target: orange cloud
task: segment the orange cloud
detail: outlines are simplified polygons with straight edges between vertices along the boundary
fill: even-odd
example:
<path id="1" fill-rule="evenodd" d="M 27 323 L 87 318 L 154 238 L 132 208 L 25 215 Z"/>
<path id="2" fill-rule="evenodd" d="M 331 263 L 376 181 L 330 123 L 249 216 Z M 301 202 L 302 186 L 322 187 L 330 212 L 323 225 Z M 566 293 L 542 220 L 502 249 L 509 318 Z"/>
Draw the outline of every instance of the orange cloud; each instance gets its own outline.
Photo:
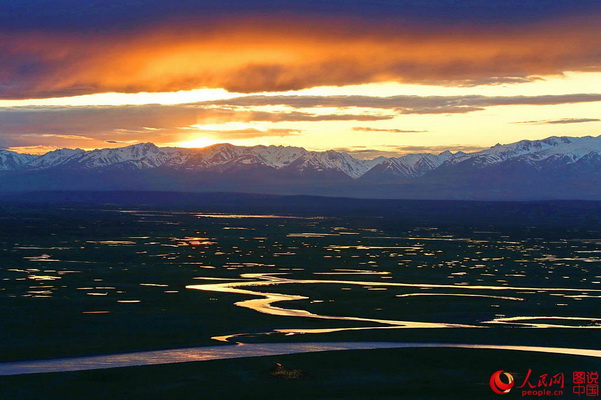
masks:
<path id="1" fill-rule="evenodd" d="M 180 105 L 87 106 L 70 107 L 50 106 L 0 108 L 0 122 L 1 128 L 0 147 L 47 146 L 69 147 L 82 146 L 89 148 L 106 146 L 106 142 L 113 145 L 146 141 L 152 141 L 158 144 L 179 142 L 188 138 L 191 131 L 197 130 L 196 126 L 205 124 L 226 124 L 232 122 L 246 123 L 255 121 L 266 122 L 305 121 L 366 121 L 389 120 L 394 115 L 338 114 L 325 114 L 319 115 L 295 111 L 285 112 L 263 112 L 248 110 L 237 110 L 226 107 L 217 107 L 192 103 Z M 239 139 L 246 139 L 258 137 L 291 136 L 298 135 L 302 131 L 295 129 L 267 128 L 265 130 L 251 129 L 225 130 L 214 131 L 211 135 L 220 140 Z"/>
<path id="2" fill-rule="evenodd" d="M 553 120 L 531 121 L 522 121 L 516 123 L 525 124 L 545 125 L 548 124 L 575 124 L 582 123 L 597 122 L 601 122 L 601 119 L 595 118 L 561 118 L 563 119 Z"/>
<path id="3" fill-rule="evenodd" d="M 524 26 L 493 27 L 441 26 L 420 27 L 397 21 L 364 22 L 356 19 L 322 20 L 314 18 L 277 21 L 259 18 L 222 20 L 200 26 L 192 21 L 174 26 L 153 27 L 136 31 L 101 35 L 38 33 L 0 34 L 0 78 L 3 83 L 0 92 L 1 98 L 27 98 L 102 92 L 172 91 L 208 87 L 242 92 L 275 91 L 306 88 L 321 85 L 338 85 L 390 81 L 452 85 L 489 84 L 527 80 L 537 75 L 560 74 L 565 71 L 599 70 L 601 66 L 601 32 L 598 28 L 598 17 Z"/>
<path id="4" fill-rule="evenodd" d="M 45 154 L 51 151 L 58 149 L 59 147 L 55 146 L 36 145 L 32 146 L 22 146 L 8 147 L 6 150 L 24 154 L 31 154 L 40 155 Z"/>
<path id="5" fill-rule="evenodd" d="M 247 139 L 255 138 L 272 137 L 276 137 L 295 136 L 300 134 L 302 130 L 294 129 L 270 129 L 262 130 L 251 128 L 246 129 L 232 130 L 214 132 L 213 136 L 220 140 Z"/>

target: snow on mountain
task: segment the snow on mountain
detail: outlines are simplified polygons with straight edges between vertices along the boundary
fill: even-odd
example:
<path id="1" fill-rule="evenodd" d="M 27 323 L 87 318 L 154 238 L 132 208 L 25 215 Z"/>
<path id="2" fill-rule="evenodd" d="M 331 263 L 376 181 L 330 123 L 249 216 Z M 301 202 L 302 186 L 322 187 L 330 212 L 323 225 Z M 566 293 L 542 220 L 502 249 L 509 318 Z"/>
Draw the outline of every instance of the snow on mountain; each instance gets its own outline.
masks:
<path id="1" fill-rule="evenodd" d="M 559 156 L 563 158 L 569 159 L 569 162 L 575 162 L 592 153 L 601 154 L 601 136 L 595 137 L 588 136 L 586 137 L 574 138 L 562 137 L 558 138 L 554 137 L 545 140 L 551 140 L 551 139 L 559 141 L 559 144 L 537 152 L 534 154 L 537 159 L 545 159 Z"/>
<path id="2" fill-rule="evenodd" d="M 209 169 L 218 167 L 227 163 L 243 155 L 246 148 L 232 145 L 228 143 L 214 145 L 200 149 L 179 149 L 188 151 L 190 155 L 189 159 L 181 165 L 182 168 L 189 169 Z"/>
<path id="3" fill-rule="evenodd" d="M 109 149 L 100 149 L 87 152 L 80 157 L 71 161 L 85 168 L 96 168 L 115 167 L 141 169 L 158 167 L 172 160 L 179 155 L 182 160 L 186 159 L 185 157 L 181 158 L 182 154 L 174 148 L 160 148 L 151 143 L 142 143 L 121 148 Z"/>
<path id="4" fill-rule="evenodd" d="M 27 154 L 22 154 L 10 151 L 4 150 L 0 150 L 0 171 L 4 171 L 17 169 L 30 162 L 38 156 Z"/>
<path id="5" fill-rule="evenodd" d="M 348 154 L 330 150 L 325 152 L 308 152 L 290 164 L 290 168 L 302 172 L 321 172 L 330 170 L 342 172 L 352 178 L 358 178 L 367 172 L 370 168 L 370 163 L 359 160 L 354 158 Z"/>
<path id="6" fill-rule="evenodd" d="M 158 147 L 151 143 L 142 143 L 125 147 L 100 149 L 90 151 L 65 149 L 55 150 L 30 161 L 27 167 L 38 169 L 61 166 L 70 168 L 79 167 L 88 169 L 114 167 L 141 169 L 163 166 L 190 169 L 214 169 L 227 164 L 260 164 L 276 168 L 281 168 L 288 165 L 295 160 L 309 152 L 299 147 L 265 146 L 244 147 L 231 145 L 227 143 L 219 144 L 200 149 L 192 149 L 168 147 Z"/>
<path id="7" fill-rule="evenodd" d="M 55 150 L 37 158 L 28 164 L 27 167 L 38 169 L 55 167 L 82 168 L 88 169 L 112 167 L 118 167 L 122 168 L 127 167 L 136 169 L 157 167 L 176 157 L 179 149 L 167 148 L 160 148 L 151 143 L 143 143 L 120 148 L 108 149 L 100 149 L 91 151 L 64 149 Z"/>
<path id="8" fill-rule="evenodd" d="M 72 160 L 82 156 L 87 152 L 81 149 L 65 149 L 59 149 L 49 152 L 34 159 L 26 165 L 27 168 L 42 169 L 60 166 L 65 164 Z"/>
<path id="9" fill-rule="evenodd" d="M 439 167 L 447 161 L 453 160 L 454 158 L 464 156 L 461 152 L 454 154 L 449 151 L 446 151 L 437 155 L 429 153 L 422 153 L 408 154 L 400 157 L 396 157 L 385 159 L 374 168 L 370 170 L 366 177 L 370 176 L 375 177 L 377 173 L 379 177 L 386 176 L 390 177 L 415 178 L 423 175 Z"/>
<path id="10" fill-rule="evenodd" d="M 421 176 L 430 171 L 437 168 L 445 162 L 454 158 L 454 154 L 448 151 L 446 151 L 437 155 L 428 153 L 410 154 L 400 157 L 391 159 L 397 169 L 403 172 L 406 176 L 413 177 Z"/>
<path id="11" fill-rule="evenodd" d="M 271 146 L 259 146 L 250 147 L 249 152 L 258 156 L 265 166 L 266 165 L 278 169 L 289 165 L 294 161 L 307 154 L 309 152 L 303 148 L 297 147 Z"/>
<path id="12" fill-rule="evenodd" d="M 470 160 L 475 164 L 482 167 L 500 163 L 512 159 L 517 159 L 533 164 L 550 159 L 560 160 L 564 163 L 572 163 L 591 153 L 601 153 L 601 136 L 595 137 L 588 136 L 586 137 L 550 137 L 546 139 L 533 141 L 527 140 L 523 140 L 516 143 L 504 145 L 499 144 L 481 152 L 467 154 L 454 160 L 456 162 Z"/>

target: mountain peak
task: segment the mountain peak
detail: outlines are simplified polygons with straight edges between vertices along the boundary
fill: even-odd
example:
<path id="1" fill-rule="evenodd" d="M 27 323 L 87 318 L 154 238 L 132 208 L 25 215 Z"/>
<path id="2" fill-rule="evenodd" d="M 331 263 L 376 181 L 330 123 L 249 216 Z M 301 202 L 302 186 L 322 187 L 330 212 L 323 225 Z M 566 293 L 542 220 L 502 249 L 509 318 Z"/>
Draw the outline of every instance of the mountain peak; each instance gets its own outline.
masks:
<path id="1" fill-rule="evenodd" d="M 137 148 L 144 149 L 156 149 L 160 148 L 153 143 L 151 142 L 142 142 L 144 143 L 139 143 L 130 145 L 125 147 L 125 148 L 129 148 L 133 149 Z"/>
<path id="2" fill-rule="evenodd" d="M 0 171 L 6 171 L 11 170 L 18 169 L 22 167 L 30 162 L 36 158 L 36 155 L 26 154 L 22 154 L 7 150 L 0 150 Z"/>

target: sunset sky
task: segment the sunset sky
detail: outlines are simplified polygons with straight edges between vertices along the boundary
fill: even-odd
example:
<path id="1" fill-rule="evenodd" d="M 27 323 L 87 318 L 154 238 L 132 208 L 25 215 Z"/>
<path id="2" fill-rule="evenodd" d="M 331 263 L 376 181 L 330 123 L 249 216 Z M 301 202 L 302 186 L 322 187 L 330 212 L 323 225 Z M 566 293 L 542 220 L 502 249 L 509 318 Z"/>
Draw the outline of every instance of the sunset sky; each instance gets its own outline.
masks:
<path id="1" fill-rule="evenodd" d="M 601 2 L 597 0 L 272 0 L 268 1 L 238 0 L 204 1 L 194 0 L 0 0 L 0 148 L 37 154 L 63 147 L 88 149 L 114 147 L 150 141 L 160 146 L 200 147 L 222 142 L 244 145 L 266 144 L 301 146 L 311 150 L 341 149 L 361 158 L 417 152 L 473 151 L 499 143 L 556 136 L 601 136 Z"/>

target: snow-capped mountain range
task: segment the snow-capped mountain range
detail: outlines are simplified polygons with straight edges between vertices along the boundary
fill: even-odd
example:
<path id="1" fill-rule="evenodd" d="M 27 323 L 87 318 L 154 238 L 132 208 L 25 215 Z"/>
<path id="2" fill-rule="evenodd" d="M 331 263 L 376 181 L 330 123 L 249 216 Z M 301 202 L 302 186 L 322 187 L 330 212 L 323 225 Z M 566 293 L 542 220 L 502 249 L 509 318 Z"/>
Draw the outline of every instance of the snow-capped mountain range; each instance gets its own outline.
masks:
<path id="1" fill-rule="evenodd" d="M 383 163 L 390 163 L 396 175 L 406 177 L 418 177 L 456 156 L 447 151 L 439 155 L 429 154 L 412 154 L 396 158 L 381 157 L 371 160 L 356 159 L 347 153 L 330 150 L 323 152 L 308 151 L 299 147 L 265 146 L 242 147 L 224 143 L 200 149 L 193 149 L 169 147 L 158 147 L 151 143 L 142 143 L 120 148 L 102 149 L 87 151 L 79 149 L 60 149 L 38 156 L 17 153 L 4 150 L 0 151 L 0 170 L 36 170 L 54 168 L 73 169 L 77 168 L 90 169 L 118 168 L 123 169 L 144 169 L 162 167 L 192 170 L 209 170 L 222 172 L 234 169 L 246 169 L 259 166 L 299 172 L 318 172 L 333 171 L 340 172 L 352 178 L 359 178 L 377 165 Z"/>
<path id="2" fill-rule="evenodd" d="M 552 137 L 541 140 L 523 140 L 512 144 L 498 145 L 475 153 L 451 152 L 410 154 L 398 157 L 380 157 L 370 160 L 357 159 L 348 153 L 333 150 L 317 152 L 298 147 L 268 146 L 243 147 L 225 143 L 198 149 L 159 147 L 151 143 L 142 143 L 120 148 L 91 150 L 61 149 L 37 156 L 0 150 L 0 191 L 53 190 L 84 188 L 118 190 L 134 187 L 141 190 L 158 189 L 197 191 L 217 190 L 286 193 L 389 197 L 450 198 L 505 198 L 522 191 L 527 198 L 543 193 L 552 198 L 570 195 L 601 200 L 601 137 Z"/>
<path id="3" fill-rule="evenodd" d="M 308 151 L 299 147 L 265 146 L 242 147 L 225 143 L 198 149 L 167 147 L 159 147 L 151 143 L 142 143 L 120 148 L 102 149 L 87 151 L 79 149 L 60 149 L 38 156 L 0 150 L 0 170 L 67 168 L 101 169 L 106 168 L 139 169 L 166 167 L 187 169 L 223 171 L 238 167 L 262 166 L 277 169 L 286 168 L 300 172 L 307 171 L 317 172 L 330 171 L 339 171 L 352 178 L 359 178 L 370 172 L 387 173 L 393 176 L 408 178 L 420 177 L 446 164 L 454 164 L 469 160 L 473 163 L 483 167 L 501 163 L 511 159 L 519 159 L 534 165 L 548 159 L 561 159 L 566 163 L 574 163 L 586 156 L 601 155 L 601 137 L 588 137 L 551 137 L 546 139 L 533 141 L 525 140 L 515 143 L 504 145 L 499 144 L 483 151 L 471 153 L 445 151 L 439 154 L 424 153 L 410 154 L 398 157 L 380 157 L 370 160 L 360 160 L 347 153 L 330 150 L 323 152 Z"/>
<path id="4" fill-rule="evenodd" d="M 514 158 L 524 160 L 532 164 L 545 160 L 552 159 L 564 159 L 566 163 L 574 163 L 586 156 L 597 154 L 601 154 L 601 136 L 595 137 L 588 136 L 584 137 L 551 137 L 546 139 L 533 141 L 525 140 L 516 143 L 505 145 L 498 144 L 489 149 L 477 153 L 467 154 L 457 159 L 460 161 L 471 158 L 484 165 L 489 165 L 499 163 Z"/>

